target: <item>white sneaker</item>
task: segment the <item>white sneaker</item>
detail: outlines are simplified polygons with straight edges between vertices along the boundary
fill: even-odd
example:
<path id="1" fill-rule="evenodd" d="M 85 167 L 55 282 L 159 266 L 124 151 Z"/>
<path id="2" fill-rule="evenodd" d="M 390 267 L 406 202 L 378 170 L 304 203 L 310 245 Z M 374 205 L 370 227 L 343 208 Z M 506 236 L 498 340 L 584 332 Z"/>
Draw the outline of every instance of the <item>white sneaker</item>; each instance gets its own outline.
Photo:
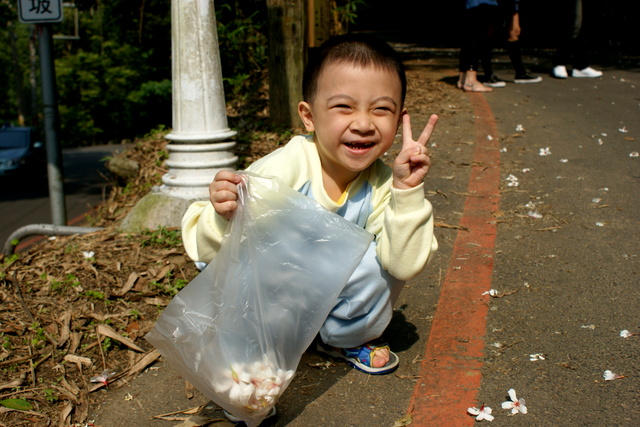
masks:
<path id="1" fill-rule="evenodd" d="M 554 67 L 552 71 L 552 75 L 557 78 L 564 79 L 568 78 L 568 73 L 566 67 L 563 65 L 559 65 Z"/>
<path id="2" fill-rule="evenodd" d="M 588 67 L 581 70 L 573 69 L 572 72 L 572 77 L 576 77 L 583 78 L 583 77 L 590 78 L 595 78 L 600 77 L 604 74 L 602 72 L 594 69 L 590 67 Z"/>

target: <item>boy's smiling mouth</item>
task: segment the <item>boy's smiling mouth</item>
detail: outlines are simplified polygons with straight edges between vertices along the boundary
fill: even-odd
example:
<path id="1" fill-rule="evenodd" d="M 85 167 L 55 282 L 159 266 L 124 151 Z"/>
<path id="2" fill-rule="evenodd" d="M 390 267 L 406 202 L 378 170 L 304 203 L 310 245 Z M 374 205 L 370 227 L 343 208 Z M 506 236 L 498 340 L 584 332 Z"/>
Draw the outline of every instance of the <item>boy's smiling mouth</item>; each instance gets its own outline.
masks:
<path id="1" fill-rule="evenodd" d="M 376 144 L 374 143 L 367 143 L 349 142 L 345 142 L 344 145 L 351 149 L 358 150 L 362 150 L 367 149 L 372 147 Z"/>

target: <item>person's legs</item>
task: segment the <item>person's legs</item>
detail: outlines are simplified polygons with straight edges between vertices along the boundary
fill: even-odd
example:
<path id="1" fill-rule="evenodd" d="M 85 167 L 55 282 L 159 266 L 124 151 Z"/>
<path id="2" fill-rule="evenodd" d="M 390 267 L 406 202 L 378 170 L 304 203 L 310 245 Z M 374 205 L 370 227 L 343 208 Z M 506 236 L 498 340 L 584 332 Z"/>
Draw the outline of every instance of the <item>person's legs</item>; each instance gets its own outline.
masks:
<path id="1" fill-rule="evenodd" d="M 588 31 L 585 27 L 586 23 L 583 18 L 583 4 L 582 0 L 575 0 L 574 16 L 574 32 L 572 36 L 571 48 L 572 52 L 572 60 L 573 69 L 581 70 L 587 68 L 589 65 L 588 50 L 588 43 L 587 36 Z"/>
<path id="2" fill-rule="evenodd" d="M 325 321 L 320 331 L 320 337 L 325 344 L 339 348 L 348 348 L 357 347 L 380 337 L 391 321 L 393 305 L 404 285 L 403 281 L 396 279 L 381 267 L 376 255 L 375 243 L 372 243 L 365 255 L 339 296 L 338 301 Z"/>
<path id="3" fill-rule="evenodd" d="M 572 63 L 574 44 L 580 33 L 582 25 L 582 0 L 572 0 L 574 1 L 563 2 L 558 4 L 558 11 L 563 27 L 559 35 L 559 39 L 556 51 L 553 58 L 553 66 L 565 66 Z"/>
<path id="4" fill-rule="evenodd" d="M 520 21 L 520 16 L 518 10 L 511 15 L 509 19 L 510 23 L 509 23 L 507 36 L 506 49 L 508 55 L 515 73 L 514 83 L 537 83 L 542 81 L 542 77 L 531 75 L 525 67 L 522 58 L 520 43 L 520 36 L 521 32 Z"/>
<path id="5" fill-rule="evenodd" d="M 508 55 L 515 73 L 516 77 L 526 75 L 526 70 L 523 64 L 520 47 L 520 43 L 519 39 L 521 31 L 519 16 L 519 12 L 516 12 L 511 14 L 509 21 L 507 38 L 506 49 Z"/>
<path id="6" fill-rule="evenodd" d="M 463 27 L 465 31 L 459 59 L 460 60 L 459 67 L 460 75 L 457 86 L 467 91 L 489 92 L 493 90 L 479 82 L 477 78 L 477 73 L 480 63 L 481 53 L 486 51 L 489 42 L 488 37 L 490 33 L 490 13 L 494 12 L 495 7 L 486 5 L 482 5 L 470 9 L 466 9 L 463 18 Z"/>

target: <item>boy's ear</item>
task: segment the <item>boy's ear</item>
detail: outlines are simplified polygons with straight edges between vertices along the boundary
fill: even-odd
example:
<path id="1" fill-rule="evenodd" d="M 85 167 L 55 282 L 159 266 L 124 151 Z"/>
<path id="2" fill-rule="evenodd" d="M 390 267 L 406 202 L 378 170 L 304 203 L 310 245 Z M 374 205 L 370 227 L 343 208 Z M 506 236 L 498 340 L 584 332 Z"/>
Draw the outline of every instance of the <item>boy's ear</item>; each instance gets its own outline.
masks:
<path id="1" fill-rule="evenodd" d="M 312 132 L 315 130 L 313 116 L 311 111 L 311 107 L 306 101 L 301 101 L 298 105 L 298 113 L 305 127 L 308 132 Z"/>

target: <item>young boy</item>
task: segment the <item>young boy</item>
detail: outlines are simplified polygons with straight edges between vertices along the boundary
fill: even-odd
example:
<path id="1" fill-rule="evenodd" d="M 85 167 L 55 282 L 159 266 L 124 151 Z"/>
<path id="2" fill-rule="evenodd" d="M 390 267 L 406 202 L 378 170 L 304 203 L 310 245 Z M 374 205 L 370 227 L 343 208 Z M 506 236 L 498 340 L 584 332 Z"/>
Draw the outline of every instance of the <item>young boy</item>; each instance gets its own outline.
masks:
<path id="1" fill-rule="evenodd" d="M 431 165 L 426 146 L 437 121 L 437 116 L 433 114 L 417 142 L 412 139 L 409 116 L 405 110 L 406 76 L 399 56 L 388 44 L 364 36 L 345 35 L 327 41 L 306 68 L 303 83 L 303 101 L 299 103 L 298 111 L 306 129 L 313 136 L 296 136 L 283 147 L 253 163 L 247 170 L 263 176 L 277 176 L 294 189 L 314 199 L 324 207 L 363 227 L 376 237 L 344 289 L 320 332 L 322 350 L 343 358 L 360 370 L 374 374 L 392 372 L 398 365 L 398 358 L 387 346 L 372 344 L 372 340 L 379 338 L 391 320 L 393 305 L 405 281 L 419 274 L 438 245 L 433 233 L 432 205 L 424 198 L 423 181 Z M 210 200 L 193 203 L 184 216 L 182 226 L 184 245 L 189 256 L 196 261 L 209 262 L 217 254 L 227 224 L 237 207 L 239 176 L 230 170 L 217 173 L 210 187 Z M 401 122 L 403 126 L 401 150 L 390 169 L 379 159 L 391 146 Z"/>

